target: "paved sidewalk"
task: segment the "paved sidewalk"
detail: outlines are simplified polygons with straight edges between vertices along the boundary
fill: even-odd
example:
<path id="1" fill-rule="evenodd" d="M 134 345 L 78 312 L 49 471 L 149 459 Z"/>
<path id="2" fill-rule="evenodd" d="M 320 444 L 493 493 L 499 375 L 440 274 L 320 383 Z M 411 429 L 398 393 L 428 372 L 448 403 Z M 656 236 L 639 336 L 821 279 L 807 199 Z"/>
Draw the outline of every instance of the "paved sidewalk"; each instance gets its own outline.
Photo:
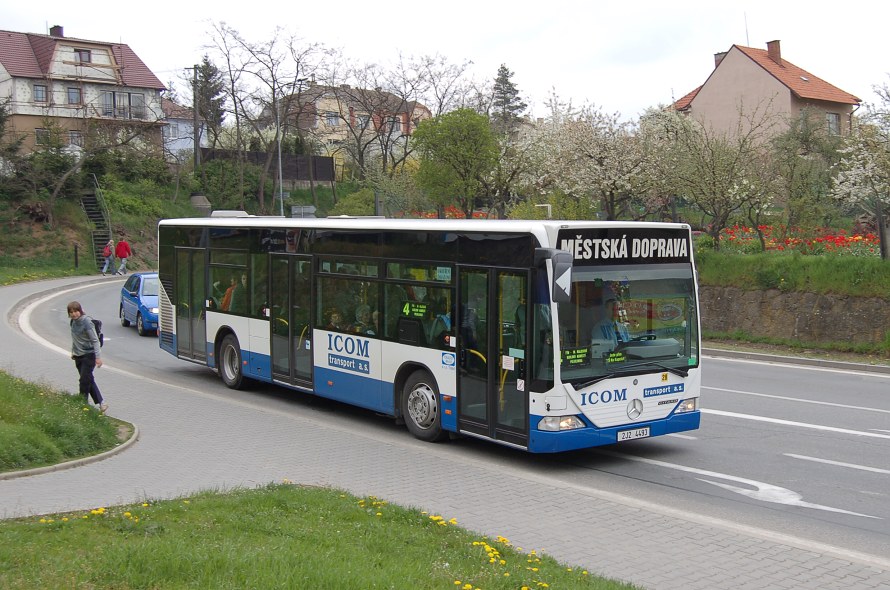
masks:
<path id="1" fill-rule="evenodd" d="M 248 393 L 223 397 L 192 389 L 164 386 L 149 378 L 137 378 L 102 367 L 101 387 L 115 393 L 111 414 L 139 425 L 140 439 L 128 449 L 104 460 L 65 470 L 0 481 L 0 517 L 6 518 L 180 496 L 204 489 L 224 489 L 287 480 L 299 483 L 330 486 L 455 518 L 461 526 L 486 535 L 502 535 L 526 550 L 537 549 L 568 563 L 651 589 L 705 590 L 782 588 L 843 589 L 848 590 L 890 588 L 890 559 L 844 552 L 828 546 L 806 547 L 792 537 L 691 514 L 669 506 L 651 504 L 571 482 L 571 466 L 524 460 L 494 464 L 474 446 L 455 444 L 432 445 L 415 440 L 400 428 L 356 430 L 349 420 L 332 419 L 330 411 L 307 404 L 299 411 L 259 402 Z M 0 289 L 0 336 L 4 352 L 0 368 L 18 376 L 70 390 L 73 381 L 69 358 L 35 343 L 14 326 L 21 301 L 36 291 L 56 291 L 79 281 L 68 279 Z"/>

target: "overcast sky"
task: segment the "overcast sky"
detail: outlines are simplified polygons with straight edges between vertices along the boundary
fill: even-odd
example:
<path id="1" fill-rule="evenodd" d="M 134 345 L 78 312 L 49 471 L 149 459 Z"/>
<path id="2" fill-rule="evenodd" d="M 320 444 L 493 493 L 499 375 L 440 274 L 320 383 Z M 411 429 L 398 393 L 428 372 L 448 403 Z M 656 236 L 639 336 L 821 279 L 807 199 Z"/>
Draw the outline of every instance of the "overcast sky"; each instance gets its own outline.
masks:
<path id="1" fill-rule="evenodd" d="M 62 25 L 66 37 L 128 44 L 164 84 L 182 77 L 184 69 L 201 60 L 212 22 L 225 22 L 252 42 L 270 38 L 277 24 L 306 41 L 341 49 L 351 60 L 387 64 L 399 55 L 444 55 L 453 63 L 473 61 L 472 74 L 476 80 L 493 79 L 501 63 L 514 72 L 513 80 L 537 116 L 544 116 L 543 103 L 552 91 L 577 105 L 594 104 L 605 111 L 620 113 L 624 119 L 636 117 L 648 107 L 672 102 L 704 82 L 714 68 L 714 55 L 736 44 L 765 49 L 767 41 L 780 40 L 783 58 L 869 103 L 877 101 L 872 86 L 890 83 L 887 38 L 890 4 L 871 2 L 865 11 L 860 4 L 815 1 L 702 1 L 671 2 L 643 0 L 604 3 L 588 0 L 546 0 L 530 3 L 489 0 L 426 2 L 340 0 L 336 3 L 284 2 L 259 3 L 219 0 L 215 2 L 87 4 L 56 0 L 37 2 L 6 2 L 0 13 L 0 29 L 45 34 L 51 25 Z"/>

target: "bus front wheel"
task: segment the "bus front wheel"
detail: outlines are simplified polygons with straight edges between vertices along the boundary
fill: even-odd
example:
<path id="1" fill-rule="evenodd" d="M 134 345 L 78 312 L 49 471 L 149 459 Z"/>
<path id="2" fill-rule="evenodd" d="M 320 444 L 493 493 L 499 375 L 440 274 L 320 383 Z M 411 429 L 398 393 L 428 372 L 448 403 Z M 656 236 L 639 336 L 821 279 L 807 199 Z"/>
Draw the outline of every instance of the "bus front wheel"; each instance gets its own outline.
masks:
<path id="1" fill-rule="evenodd" d="M 245 384 L 245 379 L 243 373 L 242 354 L 238 340 L 234 335 L 230 334 L 224 337 L 220 346 L 219 357 L 219 373 L 222 380 L 226 386 L 232 389 L 241 389 Z"/>
<path id="2" fill-rule="evenodd" d="M 427 373 L 423 371 L 417 371 L 410 376 L 405 384 L 401 398 L 401 408 L 403 417 L 410 432 L 417 438 L 426 441 L 433 442 L 445 439 L 446 434 L 441 427 L 441 421 L 438 389 L 434 379 Z"/>

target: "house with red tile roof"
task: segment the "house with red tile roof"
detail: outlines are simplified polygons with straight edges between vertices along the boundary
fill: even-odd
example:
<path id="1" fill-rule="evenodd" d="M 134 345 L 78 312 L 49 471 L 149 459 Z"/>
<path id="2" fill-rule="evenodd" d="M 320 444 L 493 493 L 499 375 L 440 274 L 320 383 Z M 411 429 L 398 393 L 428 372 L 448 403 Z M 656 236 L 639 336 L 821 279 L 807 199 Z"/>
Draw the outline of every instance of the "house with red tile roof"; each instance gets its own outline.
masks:
<path id="1" fill-rule="evenodd" d="M 143 128 L 149 141 L 160 147 L 163 112 L 161 106 L 161 92 L 167 89 L 128 45 L 64 37 L 62 26 L 53 26 L 49 35 L 0 30 L 0 98 L 7 99 L 10 115 L 7 130 L 25 137 L 24 147 L 29 151 L 49 139 L 48 122 L 62 130 L 69 145 L 82 145 L 91 125 L 96 123 Z"/>
<path id="2" fill-rule="evenodd" d="M 728 51 L 715 54 L 715 68 L 704 83 L 678 100 L 672 105 L 677 111 L 688 114 L 716 130 L 732 131 L 738 125 L 740 114 L 771 113 L 789 120 L 797 118 L 806 107 L 824 116 L 827 130 L 834 134 L 850 133 L 853 114 L 862 102 L 859 98 L 838 88 L 783 58 L 779 40 L 768 42 L 766 50 L 734 45 Z"/>

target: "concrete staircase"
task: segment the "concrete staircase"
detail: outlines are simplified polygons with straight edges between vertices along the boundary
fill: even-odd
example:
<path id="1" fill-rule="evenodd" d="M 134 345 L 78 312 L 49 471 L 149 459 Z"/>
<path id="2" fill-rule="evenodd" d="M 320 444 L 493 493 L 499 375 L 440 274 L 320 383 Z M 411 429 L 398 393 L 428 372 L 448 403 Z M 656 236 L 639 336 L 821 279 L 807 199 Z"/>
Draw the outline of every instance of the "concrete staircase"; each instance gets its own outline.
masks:
<path id="1" fill-rule="evenodd" d="M 102 254 L 105 245 L 111 236 L 110 218 L 98 184 L 94 176 L 94 186 L 84 190 L 81 194 L 81 205 L 92 226 L 91 236 L 92 256 L 99 271 L 104 266 L 104 258 Z"/>

